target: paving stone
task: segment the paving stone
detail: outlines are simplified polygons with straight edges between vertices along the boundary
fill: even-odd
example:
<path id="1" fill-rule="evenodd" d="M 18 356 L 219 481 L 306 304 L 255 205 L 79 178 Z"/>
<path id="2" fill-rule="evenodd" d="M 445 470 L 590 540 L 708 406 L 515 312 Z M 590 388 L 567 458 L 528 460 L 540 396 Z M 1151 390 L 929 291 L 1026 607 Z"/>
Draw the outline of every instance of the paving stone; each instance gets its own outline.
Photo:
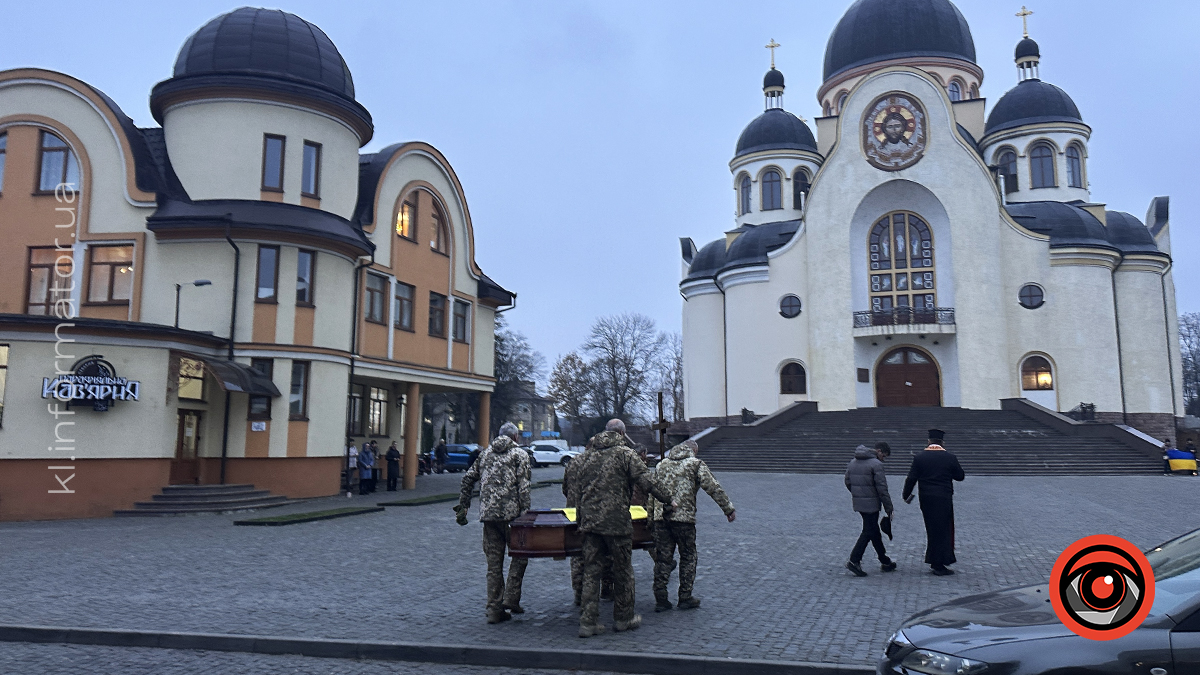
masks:
<path id="1" fill-rule="evenodd" d="M 881 575 L 870 549 L 863 564 L 870 576 L 854 579 L 843 567 L 862 521 L 853 512 L 840 475 L 718 474 L 739 511 L 732 524 L 701 494 L 698 524 L 700 555 L 696 592 L 704 600 L 701 609 L 654 614 L 649 556 L 636 551 L 637 609 L 645 618 L 641 630 L 580 640 L 566 561 L 533 560 L 528 567 L 523 604 L 528 612 L 503 625 L 484 622 L 484 566 L 480 523 L 457 527 L 450 503 L 390 509 L 375 514 L 275 528 L 234 528 L 232 521 L 244 515 L 200 515 L 169 518 L 0 523 L 0 623 L 460 644 L 487 644 L 556 649 L 612 650 L 855 664 L 872 663 L 897 625 L 910 614 L 957 596 L 1046 580 L 1058 552 L 1080 537 L 1098 533 L 1116 534 L 1146 548 L 1186 531 L 1190 523 L 1164 512 L 1193 512 L 1200 501 L 1200 480 L 1178 477 L 968 477 L 956 494 L 958 576 L 934 577 L 922 563 L 924 537 L 919 508 L 898 501 L 899 481 L 891 481 L 899 515 L 889 550 L 900 570 Z M 421 477 L 419 491 L 314 500 L 299 511 L 454 491 L 461 474 Z M 564 502 L 557 486 L 533 491 L 534 507 L 559 506 Z M 67 659 L 88 658 L 88 647 L 76 653 L 63 646 Z M 559 469 L 540 469 L 535 479 L 557 476 Z M 611 604 L 604 603 L 601 616 L 611 624 Z"/>

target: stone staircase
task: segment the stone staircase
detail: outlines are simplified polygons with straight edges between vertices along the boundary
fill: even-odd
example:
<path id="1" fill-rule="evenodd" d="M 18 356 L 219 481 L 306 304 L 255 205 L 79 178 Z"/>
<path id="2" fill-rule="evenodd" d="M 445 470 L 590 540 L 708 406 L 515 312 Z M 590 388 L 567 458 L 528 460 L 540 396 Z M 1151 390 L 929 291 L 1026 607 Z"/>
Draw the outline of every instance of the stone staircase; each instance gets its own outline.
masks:
<path id="1" fill-rule="evenodd" d="M 122 517 L 137 516 L 160 516 L 241 511 L 281 506 L 297 503 L 297 500 L 289 500 L 286 496 L 272 495 L 268 490 L 257 490 L 250 484 L 225 485 L 175 485 L 164 487 L 161 494 L 153 495 L 152 501 L 135 503 L 133 509 L 114 511 L 114 516 Z"/>
<path id="2" fill-rule="evenodd" d="M 912 454 L 924 448 L 929 427 L 946 430 L 945 447 L 957 455 L 967 475 L 1148 475 L 1161 473 L 1161 460 L 1146 441 L 1113 425 L 1081 424 L 1023 401 L 1007 401 L 1005 410 L 973 410 L 958 408 L 868 408 L 843 411 L 817 412 L 815 404 L 797 404 L 795 411 L 782 410 L 777 419 L 765 418 L 757 426 L 721 427 L 697 438 L 701 448 L 699 455 L 715 471 L 806 473 L 843 473 L 857 445 L 887 441 L 893 453 L 885 468 L 889 474 L 906 474 Z"/>

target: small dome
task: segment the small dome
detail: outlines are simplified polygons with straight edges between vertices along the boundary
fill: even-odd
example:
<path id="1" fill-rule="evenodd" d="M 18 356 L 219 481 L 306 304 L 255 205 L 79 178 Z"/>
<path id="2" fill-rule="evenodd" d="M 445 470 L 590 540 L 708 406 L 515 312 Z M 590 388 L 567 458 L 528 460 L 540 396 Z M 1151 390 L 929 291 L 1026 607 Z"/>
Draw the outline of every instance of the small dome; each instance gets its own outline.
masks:
<path id="1" fill-rule="evenodd" d="M 1124 253 L 1138 253 L 1157 254 L 1161 253 L 1151 233 L 1139 219 L 1129 213 L 1107 210 L 1106 215 L 1106 227 L 1109 241 Z"/>
<path id="2" fill-rule="evenodd" d="M 282 97 L 285 101 L 305 100 L 317 109 L 336 115 L 354 129 L 363 145 L 374 135 L 371 115 L 354 97 L 355 90 L 350 70 L 334 44 L 320 28 L 295 15 L 279 10 L 243 7 L 212 19 L 188 38 L 181 48 L 174 66 L 173 77 L 154 85 L 150 99 L 151 112 L 156 122 L 163 123 L 165 110 L 179 101 L 207 97 L 213 93 L 246 92 L 253 96 Z"/>
<path id="3" fill-rule="evenodd" d="M 937 56 L 976 63 L 975 49 L 969 26 L 960 11 L 948 0 L 857 0 L 845 13 L 830 36 L 826 47 L 824 63 L 824 80 L 853 67 L 880 61 L 913 56 Z"/>
<path id="4" fill-rule="evenodd" d="M 743 226 L 744 232 L 729 245 L 724 264 L 720 271 L 747 266 L 767 264 L 769 253 L 787 244 L 799 228 L 800 220 L 789 220 L 762 224 Z"/>
<path id="5" fill-rule="evenodd" d="M 1028 79 L 1023 81 L 1003 96 L 997 103 L 990 114 L 986 123 L 985 134 L 1031 124 L 1050 122 L 1066 122 L 1083 123 L 1079 110 L 1068 94 L 1060 88 L 1037 79 Z"/>
<path id="6" fill-rule="evenodd" d="M 1040 50 L 1037 42 L 1030 38 L 1026 37 L 1019 42 L 1015 50 L 1015 60 L 1019 61 L 1025 58 L 1032 57 L 1040 57 Z"/>
<path id="7" fill-rule="evenodd" d="M 1104 225 L 1088 211 L 1074 204 L 1050 201 L 1035 201 L 1033 202 L 1010 202 L 1003 208 L 1021 225 L 1036 232 L 1050 235 L 1050 247 L 1077 246 L 1090 246 L 1108 248 L 1116 248 L 1109 240 L 1109 235 Z"/>
<path id="8" fill-rule="evenodd" d="M 713 278 L 719 272 L 726 262 L 726 239 L 720 239 L 709 243 L 699 250 L 694 256 L 684 280 L 685 281 L 707 278 Z"/>
<path id="9" fill-rule="evenodd" d="M 764 77 L 763 84 L 764 90 L 771 87 L 784 87 L 784 77 L 782 73 L 774 68 L 771 68 Z"/>
<path id="10" fill-rule="evenodd" d="M 794 115 L 780 108 L 771 108 L 755 119 L 744 129 L 737 142 L 735 157 L 765 150 L 788 149 L 818 152 L 815 138 L 808 126 Z"/>

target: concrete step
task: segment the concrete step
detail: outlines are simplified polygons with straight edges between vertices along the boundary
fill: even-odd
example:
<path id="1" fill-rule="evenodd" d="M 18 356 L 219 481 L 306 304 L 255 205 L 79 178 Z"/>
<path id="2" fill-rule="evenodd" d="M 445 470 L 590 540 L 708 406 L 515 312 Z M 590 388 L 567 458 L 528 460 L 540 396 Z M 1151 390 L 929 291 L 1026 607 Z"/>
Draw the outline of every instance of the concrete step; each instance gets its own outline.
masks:
<path id="1" fill-rule="evenodd" d="M 156 502 L 166 503 L 214 501 L 233 499 L 254 499 L 269 496 L 270 492 L 266 490 L 242 490 L 234 491 L 208 492 L 204 491 L 184 492 L 174 492 L 167 494 L 152 495 L 152 499 Z"/>
<path id="2" fill-rule="evenodd" d="M 199 513 L 217 513 L 275 507 L 299 502 L 280 495 L 272 495 L 268 490 L 256 490 L 253 484 L 234 484 L 230 485 L 174 485 L 163 487 L 160 494 L 152 496 L 152 500 L 134 503 L 134 508 L 114 511 L 114 515 L 122 517 L 137 516 L 157 516 Z"/>
<path id="3" fill-rule="evenodd" d="M 286 500 L 256 505 L 244 505 L 215 508 L 211 506 L 195 507 L 184 507 L 145 509 L 117 510 L 113 512 L 115 517 L 144 517 L 167 516 L 212 513 L 224 513 L 246 511 L 284 506 L 301 503 L 305 500 Z"/>

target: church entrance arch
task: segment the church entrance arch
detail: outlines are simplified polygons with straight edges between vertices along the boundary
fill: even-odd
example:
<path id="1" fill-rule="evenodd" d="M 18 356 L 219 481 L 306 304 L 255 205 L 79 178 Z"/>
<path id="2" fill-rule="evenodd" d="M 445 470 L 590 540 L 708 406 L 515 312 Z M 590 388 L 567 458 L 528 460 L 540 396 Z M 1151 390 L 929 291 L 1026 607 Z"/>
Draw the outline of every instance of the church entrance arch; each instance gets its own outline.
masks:
<path id="1" fill-rule="evenodd" d="M 878 363 L 875 374 L 876 392 L 876 403 L 878 407 L 937 407 L 941 405 L 941 390 L 939 369 L 932 355 L 922 350 L 912 347 L 901 347 L 888 352 Z"/>

